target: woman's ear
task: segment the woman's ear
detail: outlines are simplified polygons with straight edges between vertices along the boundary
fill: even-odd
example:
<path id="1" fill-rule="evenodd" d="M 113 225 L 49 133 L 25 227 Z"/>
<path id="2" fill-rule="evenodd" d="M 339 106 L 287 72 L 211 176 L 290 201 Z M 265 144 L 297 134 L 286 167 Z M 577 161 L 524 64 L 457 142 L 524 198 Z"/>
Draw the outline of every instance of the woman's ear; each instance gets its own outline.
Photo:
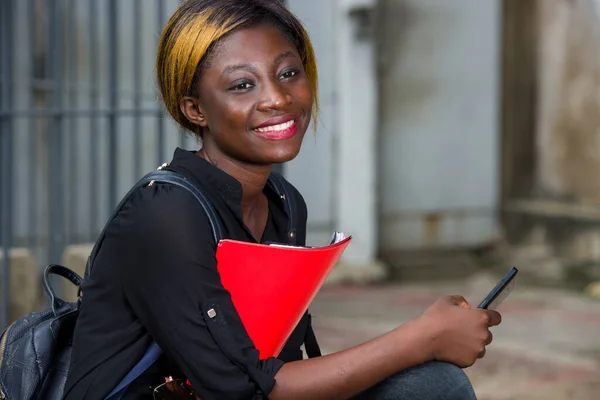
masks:
<path id="1" fill-rule="evenodd" d="M 193 124 L 197 125 L 203 128 L 207 128 L 207 123 L 204 115 L 201 108 L 200 103 L 198 98 L 190 97 L 189 96 L 181 99 L 180 103 L 180 107 L 181 111 L 186 118 Z"/>

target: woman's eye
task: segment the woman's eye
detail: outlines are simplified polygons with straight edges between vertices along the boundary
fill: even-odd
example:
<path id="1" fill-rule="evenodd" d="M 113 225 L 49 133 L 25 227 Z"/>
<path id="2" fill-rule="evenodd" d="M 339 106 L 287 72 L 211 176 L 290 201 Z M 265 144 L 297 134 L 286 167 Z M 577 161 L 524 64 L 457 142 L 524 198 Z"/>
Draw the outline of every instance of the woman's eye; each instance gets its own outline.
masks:
<path id="1" fill-rule="evenodd" d="M 298 71 L 292 70 L 288 71 L 287 71 L 282 74 L 281 77 L 285 79 L 291 78 L 297 75 L 298 73 Z"/>
<path id="2" fill-rule="evenodd" d="M 232 90 L 237 90 L 239 91 L 251 89 L 253 86 L 253 84 L 249 82 L 243 82 L 236 84 L 229 89 Z"/>

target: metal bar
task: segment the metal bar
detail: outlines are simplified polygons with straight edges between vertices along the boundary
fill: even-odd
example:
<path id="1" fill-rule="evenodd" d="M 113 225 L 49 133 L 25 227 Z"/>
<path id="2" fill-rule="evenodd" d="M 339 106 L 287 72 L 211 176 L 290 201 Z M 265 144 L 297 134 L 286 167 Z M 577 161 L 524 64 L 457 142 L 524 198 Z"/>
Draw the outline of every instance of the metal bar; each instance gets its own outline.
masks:
<path id="1" fill-rule="evenodd" d="M 165 145 L 164 141 L 165 131 L 165 122 L 164 113 L 161 107 L 157 112 L 157 123 L 158 127 L 157 138 L 157 160 L 156 164 L 159 165 L 165 162 L 164 157 L 164 149 Z M 166 19 L 165 14 L 165 5 L 164 0 L 157 0 L 157 21 L 158 27 L 157 31 L 160 31 L 164 24 Z"/>
<path id="2" fill-rule="evenodd" d="M 90 162 L 89 169 L 90 205 L 90 225 L 89 240 L 94 242 L 98 231 L 98 214 L 99 210 L 98 203 L 98 185 L 96 184 L 97 176 L 96 168 L 98 167 L 98 144 L 99 140 L 98 133 L 98 114 L 95 114 L 99 107 L 98 98 L 98 88 L 99 78 L 97 57 L 98 47 L 98 21 L 97 0 L 90 0 L 88 6 L 88 11 L 89 41 L 88 45 L 90 90 L 89 95 L 90 108 L 92 113 L 89 114 L 90 132 L 90 154 L 89 158 Z"/>
<path id="3" fill-rule="evenodd" d="M 47 78 L 37 77 L 34 76 L 29 79 L 31 86 L 37 90 L 40 91 L 54 92 L 56 84 L 51 78 Z M 74 88 L 78 86 L 86 86 L 82 84 L 77 85 L 69 82 L 65 82 L 64 84 L 67 89 Z M 35 3 L 35 1 L 31 2 L 31 3 Z"/>
<path id="4" fill-rule="evenodd" d="M 8 110 L 0 113 L 0 117 L 25 118 L 49 118 L 61 115 L 67 117 L 80 118 L 103 117 L 109 117 L 113 115 L 117 117 L 124 116 L 134 116 L 137 114 L 155 116 L 158 112 L 162 112 L 161 108 L 143 109 L 118 109 L 114 110 L 106 109 L 76 109 L 44 108 L 46 109 L 28 110 Z"/>
<path id="5" fill-rule="evenodd" d="M 36 241 L 38 232 L 37 225 L 37 210 L 38 198 L 37 173 L 39 165 L 37 147 L 37 122 L 33 119 L 29 119 L 28 145 L 30 158 L 29 161 L 28 198 L 27 200 L 28 204 L 27 223 L 29 234 L 29 244 L 30 248 Z M 28 0 L 28 25 L 33 28 L 29 30 L 29 58 L 28 63 L 30 70 L 30 85 L 29 90 L 30 94 L 29 103 L 30 110 L 35 110 L 35 100 L 37 93 L 32 84 L 35 77 L 36 56 L 35 52 L 37 40 L 36 39 L 36 29 L 35 0 Z"/>
<path id="6" fill-rule="evenodd" d="M 2 278 L 0 290 L 1 301 L 0 316 L 0 330 L 3 330 L 8 324 L 9 287 L 8 283 L 10 279 L 9 272 L 9 267 L 7 264 L 8 244 L 5 238 L 5 230 L 3 221 L 7 218 L 7 210 L 5 197 L 8 190 L 4 190 L 0 192 L 0 248 L 3 252 L 2 263 Z M 5 64 L 8 58 L 5 42 L 10 36 L 7 35 L 5 22 L 6 2 L 0 2 L 0 54 L 4 55 L 0 60 L 0 112 L 4 111 L 5 103 L 4 97 L 6 78 Z M 0 187 L 9 187 L 5 184 L 6 176 L 6 172 L 4 167 L 6 155 L 6 142 L 5 138 L 9 135 L 4 124 L 7 117 L 0 116 Z"/>
<path id="7" fill-rule="evenodd" d="M 68 142 L 69 150 L 69 165 L 68 170 L 69 180 L 68 189 L 69 195 L 68 201 L 69 205 L 68 210 L 68 225 L 66 242 L 71 245 L 77 232 L 77 216 L 78 204 L 77 177 L 78 165 L 77 161 L 78 157 L 78 147 L 77 120 L 74 118 L 69 118 L 69 138 Z M 67 9 L 66 34 L 68 53 L 68 73 L 69 78 L 66 83 L 69 95 L 68 103 L 69 107 L 77 107 L 77 91 L 74 85 L 70 85 L 71 81 L 77 81 L 77 56 L 76 27 L 75 22 L 78 0 L 70 0 Z"/>
<path id="8" fill-rule="evenodd" d="M 135 179 L 139 179 L 142 173 L 141 156 L 141 113 L 138 111 L 142 108 L 141 101 L 142 95 L 141 80 L 142 70 L 141 72 L 142 49 L 142 35 L 141 12 L 141 0 L 134 0 L 133 22 L 134 40 L 133 51 L 134 49 L 133 63 L 134 97 L 134 108 L 136 111 L 134 117 L 134 169 Z"/>
<path id="9" fill-rule="evenodd" d="M 118 21 L 117 0 L 109 0 L 108 31 L 109 65 L 108 67 L 109 93 L 109 105 L 110 113 L 108 117 L 108 128 L 109 132 L 108 155 L 109 160 L 108 169 L 108 198 L 109 216 L 117 197 L 116 191 L 117 185 L 117 160 L 117 116 L 116 111 L 118 107 L 118 67 L 117 69 L 119 47 L 117 37 Z"/>
<path id="10" fill-rule="evenodd" d="M 33 78 L 32 83 L 33 87 L 38 90 L 43 91 L 53 92 L 55 87 L 55 82 L 50 79 L 42 78 Z M 91 86 L 89 82 L 79 82 L 75 83 L 71 82 L 65 82 L 65 87 L 69 89 L 77 89 L 80 91 L 84 91 L 88 90 Z M 127 88 L 122 88 L 120 91 L 121 95 L 131 96 L 135 95 L 133 90 L 127 90 Z M 152 100 L 154 99 L 155 93 L 150 91 L 142 92 L 144 98 Z"/>
<path id="11" fill-rule="evenodd" d="M 50 152 L 49 156 L 50 164 L 48 170 L 49 176 L 50 212 L 49 237 L 51 238 L 49 256 L 49 261 L 53 263 L 60 263 L 65 243 L 65 230 L 64 221 L 65 207 L 64 200 L 65 178 L 63 148 L 64 115 L 58 112 L 52 120 L 52 130 L 49 136 L 50 140 L 49 145 Z M 52 75 L 56 82 L 56 89 L 53 95 L 53 104 L 60 109 L 64 106 L 63 81 L 64 38 L 62 34 L 62 0 L 50 0 L 50 42 L 52 46 Z"/>
<path id="12" fill-rule="evenodd" d="M 2 248 L 3 252 L 1 289 L 2 293 L 2 310 L 0 310 L 0 328 L 7 327 L 9 320 L 9 301 L 10 295 L 9 291 L 10 275 L 10 250 L 12 245 L 13 187 L 13 131 L 11 118 L 2 118 L 0 122 L 0 152 L 3 163 L 1 172 L 3 172 L 2 187 L 8 189 L 0 191 L 3 196 L 0 206 L 0 215 L 2 223 L 0 224 Z M 0 109 L 7 109 L 12 107 L 13 101 L 13 72 L 14 48 L 12 40 L 13 36 L 13 14 L 12 1 L 2 1 L 0 5 L 0 35 L 2 43 L 0 50 L 1 57 L 0 62 L 0 75 L 3 79 L 0 92 Z"/>

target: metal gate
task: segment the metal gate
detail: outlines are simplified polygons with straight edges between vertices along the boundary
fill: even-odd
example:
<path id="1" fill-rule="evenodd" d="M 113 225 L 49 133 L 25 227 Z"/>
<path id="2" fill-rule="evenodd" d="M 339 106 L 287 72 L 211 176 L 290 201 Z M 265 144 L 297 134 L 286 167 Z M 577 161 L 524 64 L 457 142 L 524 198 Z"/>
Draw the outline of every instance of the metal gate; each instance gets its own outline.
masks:
<path id="1" fill-rule="evenodd" d="M 154 61 L 160 30 L 180 0 L 1 0 L 0 5 L 0 260 L 1 267 L 0 330 L 9 323 L 9 288 L 20 283 L 10 277 L 23 255 L 34 261 L 37 282 L 42 268 L 49 263 L 61 263 L 66 245 L 93 242 L 116 202 L 139 177 L 169 159 L 175 147 L 193 148 L 198 146 L 193 139 L 185 137 L 165 114 L 158 98 L 153 77 Z"/>
<path id="2" fill-rule="evenodd" d="M 160 31 L 181 0 L 0 0 L 0 331 L 19 315 L 10 315 L 10 286 L 20 289 L 11 299 L 22 298 L 27 290 L 10 273 L 19 270 L 21 258 L 25 256 L 34 267 L 33 280 L 39 284 L 41 271 L 48 263 L 62 263 L 65 248 L 70 245 L 93 242 L 118 201 L 137 179 L 169 159 L 175 147 L 194 149 L 199 146 L 195 139 L 185 135 L 166 114 L 159 100 L 153 75 L 155 57 Z"/>

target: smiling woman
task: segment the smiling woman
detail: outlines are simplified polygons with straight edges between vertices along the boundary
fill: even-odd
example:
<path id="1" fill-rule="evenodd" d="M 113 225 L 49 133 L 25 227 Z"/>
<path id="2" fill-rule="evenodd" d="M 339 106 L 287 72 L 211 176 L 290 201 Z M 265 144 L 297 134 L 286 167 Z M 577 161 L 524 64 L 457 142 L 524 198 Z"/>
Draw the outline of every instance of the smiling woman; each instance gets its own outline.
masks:
<path id="1" fill-rule="evenodd" d="M 392 399 L 474 399 L 471 385 L 460 367 L 472 365 L 491 341 L 490 327 L 501 322 L 496 311 L 472 310 L 461 296 L 441 298 L 420 316 L 382 336 L 339 353 L 321 356 L 314 350 L 304 359 L 301 347 L 316 349 L 316 340 L 306 311 L 279 355 L 263 360 L 247 333 L 218 272 L 211 225 L 201 206 L 184 190 L 168 184 L 153 184 L 136 190 L 108 225 L 91 274 L 82 284 L 82 300 L 74 336 L 65 400 L 104 399 L 142 358 L 152 341 L 156 341 L 163 354 L 118 394 L 120 399 L 195 399 L 346 399 L 350 397 Z M 317 111 L 317 68 L 313 49 L 303 25 L 277 0 L 186 0 L 170 19 L 161 37 L 156 67 L 159 88 L 168 111 L 179 124 L 203 140 L 199 151 L 176 150 L 168 169 L 202 185 L 222 221 L 226 238 L 255 243 L 278 242 L 305 246 L 307 207 L 300 193 L 279 175 L 278 179 L 290 196 L 282 196 L 267 183 L 273 178 L 272 165 L 293 159 L 301 149 L 303 137 Z M 295 235 L 287 234 L 294 218 Z"/>
<path id="2" fill-rule="evenodd" d="M 177 122 L 191 131 L 201 135 L 201 130 L 197 124 L 188 120 L 180 108 L 180 100 L 185 97 L 199 95 L 199 76 L 209 64 L 220 39 L 235 29 L 266 24 L 276 27 L 293 45 L 294 51 L 280 55 L 273 61 L 277 64 L 281 58 L 299 56 L 313 94 L 313 117 L 318 109 L 318 80 L 315 54 L 309 36 L 299 21 L 276 1 L 262 2 L 263 9 L 258 12 L 245 1 L 227 1 L 215 0 L 204 2 L 186 1 L 174 14 L 167 23 L 160 41 L 157 59 L 157 70 L 158 84 L 167 109 Z M 229 65 L 222 73 L 228 74 L 239 69 L 253 69 L 251 64 Z M 245 82 L 238 82 L 242 87 Z"/>
<path id="3" fill-rule="evenodd" d="M 262 24 L 246 29 L 239 28 L 220 40 L 207 56 L 209 61 L 198 70 L 195 91 L 181 98 L 176 115 L 181 114 L 188 124 L 197 128 L 203 139 L 203 155 L 213 160 L 225 156 L 258 165 L 270 165 L 291 160 L 299 153 L 304 134 L 310 123 L 314 94 L 310 80 L 305 72 L 302 56 L 286 35 L 282 35 L 280 29 L 269 24 Z"/>

